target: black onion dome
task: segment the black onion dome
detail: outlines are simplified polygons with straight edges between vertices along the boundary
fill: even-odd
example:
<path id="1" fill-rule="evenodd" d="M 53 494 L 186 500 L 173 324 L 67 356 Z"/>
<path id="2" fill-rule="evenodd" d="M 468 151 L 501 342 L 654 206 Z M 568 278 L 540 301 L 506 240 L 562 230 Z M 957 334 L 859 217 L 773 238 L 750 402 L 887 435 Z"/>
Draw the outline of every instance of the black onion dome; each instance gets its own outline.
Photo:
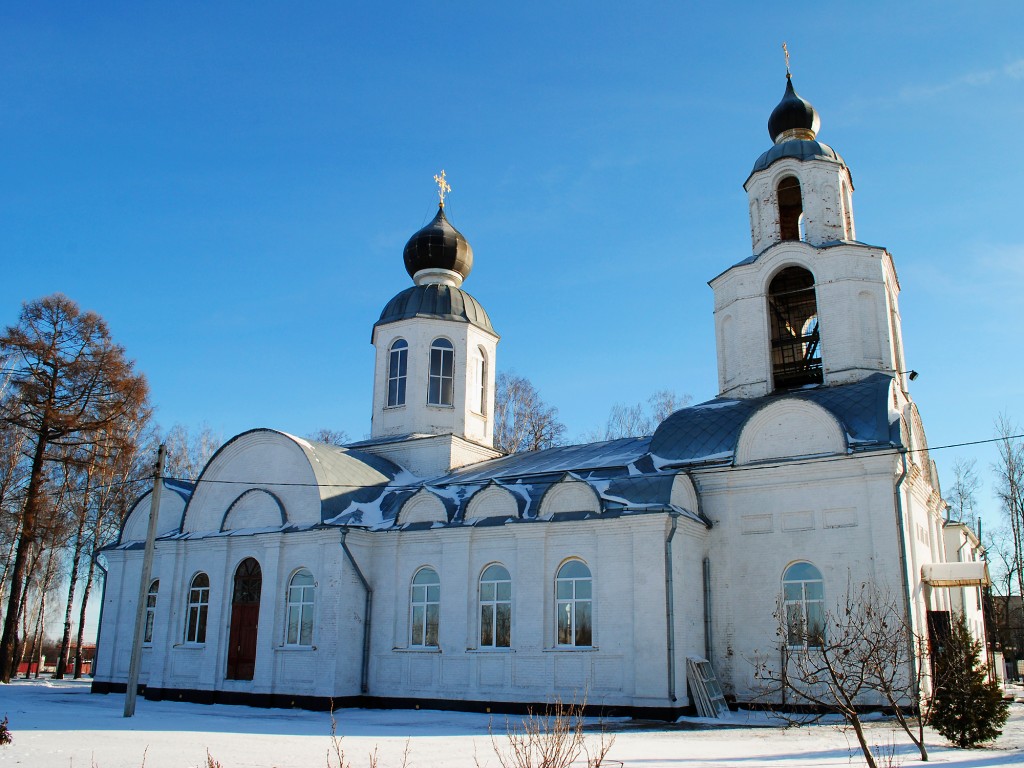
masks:
<path id="1" fill-rule="evenodd" d="M 488 315 L 479 302 L 466 291 L 450 285 L 430 283 L 411 287 L 404 290 L 391 299 L 383 310 L 374 327 L 416 317 L 424 317 L 465 322 L 496 335 Z"/>
<path id="2" fill-rule="evenodd" d="M 462 234 L 451 225 L 445 217 L 443 208 L 439 208 L 438 213 L 431 222 L 413 235 L 406 244 L 404 251 L 404 263 L 410 277 L 425 269 L 443 269 L 457 272 L 464 280 L 471 271 L 473 263 L 473 253 L 471 247 Z"/>
<path id="3" fill-rule="evenodd" d="M 810 136 L 800 137 L 813 139 L 820 126 L 820 119 L 817 112 L 811 104 L 799 96 L 794 90 L 791 77 L 788 73 L 785 95 L 770 115 L 768 122 L 768 130 L 773 142 L 777 141 L 780 135 L 788 131 L 799 129 L 810 132 Z"/>

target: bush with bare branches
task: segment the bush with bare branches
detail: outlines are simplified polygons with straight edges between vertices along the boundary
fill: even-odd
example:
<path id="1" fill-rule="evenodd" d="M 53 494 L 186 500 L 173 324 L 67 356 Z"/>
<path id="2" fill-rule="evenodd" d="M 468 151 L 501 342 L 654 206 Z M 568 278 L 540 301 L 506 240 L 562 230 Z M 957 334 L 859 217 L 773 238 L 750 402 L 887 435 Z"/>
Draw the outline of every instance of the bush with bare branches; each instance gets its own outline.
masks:
<path id="1" fill-rule="evenodd" d="M 781 604 L 777 610 L 780 663 L 774 664 L 764 655 L 755 660 L 755 676 L 760 684 L 759 698 L 795 725 L 826 715 L 838 715 L 854 732 L 864 758 L 870 768 L 877 768 L 876 756 L 867 739 L 861 714 L 867 706 L 883 706 L 892 709 L 900 726 L 918 748 L 922 762 L 928 760 L 919 700 L 924 670 L 919 658 L 923 649 L 906 623 L 898 601 L 871 584 L 861 584 L 858 589 L 850 589 L 845 597 L 835 608 L 825 611 L 822 625 L 813 628 L 788 626 L 786 612 Z M 806 714 L 794 717 L 793 709 Z"/>
<path id="2" fill-rule="evenodd" d="M 556 702 L 552 705 L 546 706 L 542 712 L 535 712 L 531 709 L 525 717 L 516 722 L 506 718 L 504 738 L 495 734 L 493 727 L 489 728 L 492 748 L 502 768 L 567 768 L 583 755 L 588 768 L 599 768 L 605 764 L 607 755 L 616 740 L 602 728 L 598 737 L 589 740 L 584 731 L 584 704 Z M 477 768 L 482 768 L 480 761 L 475 758 Z"/>

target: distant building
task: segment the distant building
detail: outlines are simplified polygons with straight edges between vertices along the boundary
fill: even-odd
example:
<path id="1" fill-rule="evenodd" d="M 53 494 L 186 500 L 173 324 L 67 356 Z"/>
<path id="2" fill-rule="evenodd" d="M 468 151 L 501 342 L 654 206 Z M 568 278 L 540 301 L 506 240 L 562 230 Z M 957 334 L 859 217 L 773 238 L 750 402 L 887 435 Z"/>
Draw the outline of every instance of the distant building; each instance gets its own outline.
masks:
<path id="1" fill-rule="evenodd" d="M 462 287 L 474 264 L 469 242 L 446 220 L 444 209 L 406 244 L 403 261 L 414 283 L 389 301 L 371 331 L 376 352 L 371 439 L 341 448 L 258 428 L 229 440 L 208 463 L 194 488 L 168 482 L 161 510 L 142 668 L 147 697 L 297 706 L 358 705 L 512 708 L 580 695 L 623 712 L 668 716 L 691 709 L 686 660 L 709 658 L 727 695 L 742 703 L 756 696 L 753 657 L 777 649 L 780 600 L 787 620 L 783 640 L 805 651 L 806 631 L 855 584 L 869 582 L 891 593 L 918 633 L 944 624 L 953 609 L 968 609 L 975 632 L 982 632 L 973 592 L 986 578 L 975 547 L 959 547 L 964 532 L 943 527 L 944 504 L 919 413 L 908 389 L 895 265 L 887 250 L 856 239 L 851 172 L 840 155 L 817 139 L 819 116 L 787 80 L 784 97 L 768 120 L 773 145 L 757 159 L 746 181 L 753 251 L 712 279 L 719 396 L 668 416 L 653 435 L 504 456 L 492 447 L 498 334 L 482 305 Z M 149 502 L 145 496 L 126 521 L 119 543 L 104 553 L 109 563 L 93 690 L 119 691 L 126 685 Z M 682 329 L 658 328 L 651 355 L 676 354 L 686 342 Z"/>

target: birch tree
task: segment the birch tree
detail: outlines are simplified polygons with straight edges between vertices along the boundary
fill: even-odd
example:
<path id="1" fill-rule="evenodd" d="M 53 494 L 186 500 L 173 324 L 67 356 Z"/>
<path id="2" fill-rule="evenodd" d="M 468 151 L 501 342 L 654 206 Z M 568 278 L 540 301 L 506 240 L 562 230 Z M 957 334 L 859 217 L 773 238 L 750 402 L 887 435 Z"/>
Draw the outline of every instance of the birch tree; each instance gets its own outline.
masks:
<path id="1" fill-rule="evenodd" d="M 1024 441 L 1015 436 L 1019 431 L 1014 423 L 1005 415 L 1001 415 L 996 422 L 998 457 L 993 467 L 996 477 L 996 494 L 1000 501 L 1009 531 L 1010 561 L 1012 576 L 1016 583 L 1017 595 L 1024 595 L 1024 570 L 1022 566 L 1024 551 Z"/>
<path id="2" fill-rule="evenodd" d="M 509 454 L 524 451 L 534 451 L 562 444 L 567 429 L 558 417 L 558 409 L 544 402 L 534 385 L 527 378 L 503 372 L 497 375 L 494 411 L 494 445 L 496 449 Z"/>
<path id="3" fill-rule="evenodd" d="M 210 459 L 223 443 L 221 436 L 213 431 L 209 425 L 205 423 L 195 430 L 191 430 L 186 426 L 179 423 L 172 426 L 162 438 L 158 436 L 152 441 L 156 446 L 161 442 L 165 443 L 167 455 L 164 475 L 170 477 L 193 481 L 197 478 Z"/>

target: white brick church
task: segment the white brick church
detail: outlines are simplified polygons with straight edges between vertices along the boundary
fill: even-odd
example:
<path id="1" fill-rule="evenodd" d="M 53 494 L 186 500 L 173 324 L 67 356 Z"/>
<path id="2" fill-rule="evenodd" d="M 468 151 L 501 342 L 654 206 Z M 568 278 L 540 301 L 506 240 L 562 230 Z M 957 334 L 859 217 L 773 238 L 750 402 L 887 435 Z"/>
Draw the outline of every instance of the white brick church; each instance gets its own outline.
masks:
<path id="1" fill-rule="evenodd" d="M 165 481 L 147 607 L 141 678 L 147 698 L 285 706 L 411 706 L 506 710 L 578 696 L 617 712 L 669 717 L 694 710 L 686 659 L 708 658 L 728 698 L 743 704 L 757 695 L 752 660 L 785 644 L 803 646 L 826 610 L 846 596 L 848 585 L 870 582 L 894 595 L 919 632 L 951 610 L 963 610 L 980 631 L 980 567 L 963 568 L 946 562 L 972 558 L 977 542 L 963 526 L 949 524 L 918 411 L 909 393 L 898 304 L 899 283 L 891 254 L 856 239 L 851 174 L 840 154 L 817 140 L 819 117 L 787 78 L 786 93 L 767 123 L 774 144 L 756 160 L 747 182 L 752 253 L 713 279 L 719 396 L 671 415 L 649 436 L 503 456 L 492 447 L 497 334 L 481 304 L 461 287 L 472 269 L 473 250 L 440 210 L 405 246 L 405 265 L 414 283 L 388 302 L 372 330 L 376 354 L 371 439 L 342 448 L 315 443 L 272 429 L 255 429 L 230 439 L 211 459 L 194 485 Z M 150 502 L 148 494 L 137 503 L 107 561 L 94 691 L 123 691 L 126 687 Z M 789 631 L 778 637 L 780 605 Z"/>

